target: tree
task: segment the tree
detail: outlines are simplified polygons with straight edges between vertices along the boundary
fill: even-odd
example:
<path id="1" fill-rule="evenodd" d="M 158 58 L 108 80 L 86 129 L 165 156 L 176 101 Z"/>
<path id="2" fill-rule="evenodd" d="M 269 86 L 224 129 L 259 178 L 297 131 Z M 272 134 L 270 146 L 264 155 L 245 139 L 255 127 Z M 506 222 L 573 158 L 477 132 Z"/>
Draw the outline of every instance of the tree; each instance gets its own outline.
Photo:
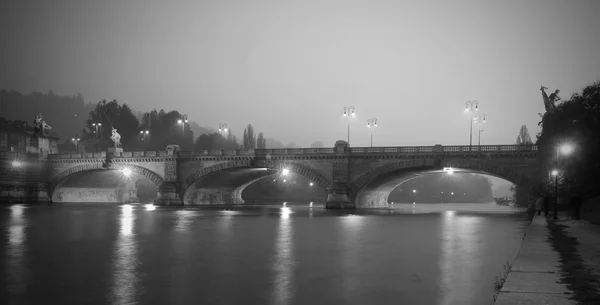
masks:
<path id="1" fill-rule="evenodd" d="M 244 149 L 255 149 L 256 147 L 256 138 L 254 134 L 253 126 L 249 123 L 247 127 L 244 131 L 243 142 Z"/>
<path id="2" fill-rule="evenodd" d="M 112 132 L 114 127 L 121 136 L 121 142 L 125 150 L 131 150 L 132 143 L 139 132 L 139 121 L 133 113 L 130 107 L 126 104 L 121 105 L 115 100 L 108 102 L 102 99 L 96 106 L 94 110 L 90 111 L 85 127 L 87 128 L 82 136 L 85 141 L 98 141 L 102 147 L 112 147 L 113 143 L 110 139 Z M 97 123 L 101 123 L 101 126 L 97 128 Z M 98 132 L 96 135 L 96 129 Z"/>
<path id="3" fill-rule="evenodd" d="M 559 193 L 572 195 L 577 194 L 584 198 L 592 197 L 600 195 L 600 188 L 597 187 L 597 183 L 600 179 L 600 82 L 596 82 L 584 88 L 581 93 L 576 93 L 568 100 L 558 105 L 555 112 L 545 114 L 542 123 L 542 130 L 537 139 L 538 151 L 538 163 L 537 180 L 538 192 L 548 192 L 548 180 L 552 181 L 555 179 L 548 179 L 548 173 L 556 167 L 559 171 Z M 568 155 L 561 155 L 559 148 L 563 145 L 569 145 L 575 149 Z"/>
<path id="4" fill-rule="evenodd" d="M 317 141 L 313 142 L 310 146 L 312 148 L 323 148 L 324 146 L 323 142 L 321 141 Z"/>
<path id="5" fill-rule="evenodd" d="M 519 145 L 533 145 L 533 143 L 530 136 L 526 125 L 522 125 L 516 140 L 516 144 Z"/>
<path id="6" fill-rule="evenodd" d="M 149 137 L 142 144 L 144 149 L 153 150 L 164 150 L 167 145 L 174 144 L 179 145 L 182 150 L 192 150 L 194 146 L 194 133 L 190 127 L 190 124 L 177 122 L 183 117 L 178 111 L 171 111 L 167 113 L 163 110 L 158 111 L 155 109 L 144 114 L 142 120 L 140 130 L 142 131 L 149 130 Z M 142 140 L 142 137 L 138 135 L 138 140 Z"/>
<path id="7" fill-rule="evenodd" d="M 262 149 L 266 148 L 266 141 L 264 137 L 262 132 L 261 131 L 258 135 L 257 141 L 256 144 L 257 148 Z"/>
<path id="8" fill-rule="evenodd" d="M 236 137 L 228 133 L 227 137 L 225 137 L 219 133 L 213 133 L 211 134 L 203 134 L 196 138 L 194 149 L 195 151 L 208 150 L 231 150 L 239 148 Z"/>

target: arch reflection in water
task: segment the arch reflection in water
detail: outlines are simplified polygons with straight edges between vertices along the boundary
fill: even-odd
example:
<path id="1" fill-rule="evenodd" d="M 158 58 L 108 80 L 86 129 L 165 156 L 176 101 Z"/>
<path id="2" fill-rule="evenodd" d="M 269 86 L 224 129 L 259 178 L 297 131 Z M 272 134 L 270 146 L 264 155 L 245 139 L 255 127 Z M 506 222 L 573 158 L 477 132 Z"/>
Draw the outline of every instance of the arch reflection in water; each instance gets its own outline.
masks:
<path id="1" fill-rule="evenodd" d="M 455 211 L 445 211 L 441 225 L 441 247 L 442 251 L 440 261 L 441 276 L 439 285 L 442 290 L 441 294 L 442 298 L 440 304 L 468 304 L 473 301 L 470 299 L 474 288 L 467 286 L 475 276 L 478 271 L 478 263 L 482 258 L 477 255 L 483 255 L 477 241 L 477 232 L 481 220 L 477 217 L 465 215 L 457 215 Z"/>
<path id="2" fill-rule="evenodd" d="M 123 205 L 121 208 L 120 227 L 119 234 L 115 244 L 115 248 L 113 268 L 113 272 L 114 280 L 112 292 L 113 298 L 117 304 L 125 304 L 134 303 L 138 281 L 137 268 L 139 264 L 137 254 L 137 242 L 133 233 L 135 219 L 134 208 L 130 205 Z"/>
<path id="3" fill-rule="evenodd" d="M 26 230 L 28 223 L 23 215 L 26 208 L 24 205 L 14 205 L 10 207 L 10 219 L 8 224 L 8 238 L 9 244 L 6 250 L 7 268 L 6 272 L 8 280 L 7 279 L 8 292 L 13 295 L 25 293 L 26 286 L 21 283 L 26 283 L 27 273 L 24 262 L 25 262 L 25 254 Z"/>
<path id="4" fill-rule="evenodd" d="M 273 304 L 289 304 L 294 295 L 294 281 L 293 276 L 294 272 L 293 241 L 293 228 L 290 217 L 292 213 L 289 207 L 281 207 L 280 212 L 279 225 L 277 229 L 274 263 L 273 267 L 274 273 L 274 289 Z"/>

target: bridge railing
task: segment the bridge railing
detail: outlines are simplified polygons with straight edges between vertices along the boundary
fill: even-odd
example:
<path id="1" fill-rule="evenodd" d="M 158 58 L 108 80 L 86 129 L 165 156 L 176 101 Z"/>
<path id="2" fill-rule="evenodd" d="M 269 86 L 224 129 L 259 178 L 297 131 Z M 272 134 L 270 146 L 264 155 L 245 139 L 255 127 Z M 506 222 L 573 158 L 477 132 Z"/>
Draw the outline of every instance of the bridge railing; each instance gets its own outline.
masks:
<path id="1" fill-rule="evenodd" d="M 4 151 L 0 152 L 0 158 L 7 159 L 33 159 L 38 158 L 39 154 L 35 153 L 16 152 L 8 151 Z"/>
<path id="2" fill-rule="evenodd" d="M 365 154 L 374 153 L 429 153 L 433 152 L 436 147 L 434 146 L 416 146 L 412 147 L 353 147 L 349 148 L 350 153 Z"/>
<path id="3" fill-rule="evenodd" d="M 463 146 L 443 146 L 443 152 L 506 152 L 529 151 L 537 151 L 537 145 L 491 145 L 471 146 L 465 145 Z"/>
<path id="4" fill-rule="evenodd" d="M 95 152 L 91 153 L 71 153 L 49 154 L 48 157 L 50 159 L 87 159 L 106 158 L 107 152 Z M 114 157 L 121 157 L 125 158 L 138 157 L 146 157 L 167 156 L 166 151 L 137 151 L 133 152 L 121 152 L 109 153 Z"/>
<path id="5" fill-rule="evenodd" d="M 537 151 L 537 145 L 492 145 L 470 146 L 466 145 L 458 146 L 446 146 L 436 145 L 434 146 L 376 147 L 353 147 L 347 148 L 346 152 L 357 155 L 394 153 L 405 154 L 456 153 L 509 152 Z M 278 155 L 282 156 L 287 155 L 311 155 L 334 154 L 335 148 L 287 148 L 285 149 L 254 149 L 218 150 L 182 151 L 178 152 L 180 157 L 204 156 L 251 156 Z M 49 159 L 75 159 L 106 158 L 107 152 L 95 152 L 93 153 L 73 153 L 51 154 L 47 155 Z M 166 151 L 137 151 L 135 152 L 126 152 L 110 153 L 114 157 L 132 158 L 139 157 L 160 157 L 167 156 Z M 11 152 L 0 152 L 0 157 L 5 158 L 31 154 Z"/>

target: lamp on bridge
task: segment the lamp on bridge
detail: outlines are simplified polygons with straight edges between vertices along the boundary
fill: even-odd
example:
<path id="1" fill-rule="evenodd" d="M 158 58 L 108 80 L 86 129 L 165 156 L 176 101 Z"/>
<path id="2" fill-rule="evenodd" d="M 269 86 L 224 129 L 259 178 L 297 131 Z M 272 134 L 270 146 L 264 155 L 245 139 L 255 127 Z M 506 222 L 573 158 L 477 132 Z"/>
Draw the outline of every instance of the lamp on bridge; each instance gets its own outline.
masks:
<path id="1" fill-rule="evenodd" d="M 11 166 L 14 168 L 19 168 L 24 164 L 21 161 L 17 160 L 13 160 L 11 163 Z"/>
<path id="2" fill-rule="evenodd" d="M 367 120 L 367 126 L 370 130 L 371 147 L 373 147 L 373 128 L 377 127 L 377 118 L 371 118 Z"/>
<path id="3" fill-rule="evenodd" d="M 220 123 L 219 126 L 219 132 L 227 133 L 228 129 L 228 128 L 227 124 L 223 123 Z"/>
<path id="4" fill-rule="evenodd" d="M 182 135 L 184 135 L 185 128 L 185 124 L 189 122 L 188 121 L 187 115 L 183 115 L 182 118 L 177 121 L 177 123 L 182 125 Z"/>
<path id="5" fill-rule="evenodd" d="M 100 126 L 101 128 L 102 124 L 99 122 L 95 122 L 93 123 L 92 124 L 92 125 L 95 129 L 94 133 L 98 136 L 98 130 Z"/>
<path id="6" fill-rule="evenodd" d="M 289 173 L 289 169 L 285 168 L 282 170 L 282 175 L 287 176 Z"/>
<path id="7" fill-rule="evenodd" d="M 131 173 L 132 173 L 131 170 L 132 169 L 126 168 L 125 168 L 121 170 L 124 176 L 126 177 L 130 177 Z"/>
<path id="8" fill-rule="evenodd" d="M 98 152 L 98 139 L 100 138 L 98 130 L 102 125 L 102 123 L 100 122 L 93 122 L 92 125 L 93 126 L 95 130 L 94 132 L 96 135 L 96 139 L 95 144 L 96 152 Z"/>
<path id="9" fill-rule="evenodd" d="M 355 107 L 353 106 L 345 106 L 343 112 L 343 116 L 348 118 L 348 145 L 350 145 L 349 139 L 350 131 L 350 118 L 355 116 Z"/>
<path id="10" fill-rule="evenodd" d="M 486 123 L 486 114 L 484 113 L 481 113 L 473 115 L 473 122 L 476 124 L 480 125 Z M 478 135 L 478 146 L 482 145 L 481 144 L 481 132 L 483 131 L 479 125 L 478 130 L 479 130 Z"/>
<path id="11" fill-rule="evenodd" d="M 470 119 L 470 146 L 469 144 L 470 149 L 468 150 L 471 150 L 472 142 L 472 133 L 473 117 L 473 113 L 478 111 L 478 101 L 474 100 L 475 101 L 468 101 L 464 104 L 466 105 L 465 112 L 467 112 L 471 114 Z"/>
<path id="12" fill-rule="evenodd" d="M 75 147 L 77 153 L 78 151 L 78 143 L 80 140 L 80 139 L 76 134 L 75 137 L 72 138 L 72 142 L 73 140 Z"/>
<path id="13" fill-rule="evenodd" d="M 149 130 L 140 130 L 140 134 L 142 135 L 142 140 L 146 141 L 144 140 L 146 140 L 146 136 L 150 135 L 149 134 Z"/>

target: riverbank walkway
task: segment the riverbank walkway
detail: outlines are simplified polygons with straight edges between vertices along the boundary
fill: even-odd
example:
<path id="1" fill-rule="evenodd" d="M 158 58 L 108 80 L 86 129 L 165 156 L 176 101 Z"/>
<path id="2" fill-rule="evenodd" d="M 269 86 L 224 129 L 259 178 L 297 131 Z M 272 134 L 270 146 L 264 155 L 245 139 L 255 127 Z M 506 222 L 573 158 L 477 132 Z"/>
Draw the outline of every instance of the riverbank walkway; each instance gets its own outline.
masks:
<path id="1" fill-rule="evenodd" d="M 554 221 L 543 216 L 534 216 L 518 255 L 498 296 L 495 305 L 525 305 L 534 304 L 553 305 L 557 304 L 564 305 L 579 304 L 573 297 L 573 293 L 563 282 L 564 275 L 561 270 L 560 254 L 553 248 L 549 237 L 551 233 L 547 226 L 549 221 L 566 226 L 565 231 L 569 237 L 574 237 L 578 240 L 577 250 L 582 260 L 593 275 L 600 278 L 600 226 L 581 220 L 571 220 L 569 213 L 559 213 L 559 220 Z"/>

